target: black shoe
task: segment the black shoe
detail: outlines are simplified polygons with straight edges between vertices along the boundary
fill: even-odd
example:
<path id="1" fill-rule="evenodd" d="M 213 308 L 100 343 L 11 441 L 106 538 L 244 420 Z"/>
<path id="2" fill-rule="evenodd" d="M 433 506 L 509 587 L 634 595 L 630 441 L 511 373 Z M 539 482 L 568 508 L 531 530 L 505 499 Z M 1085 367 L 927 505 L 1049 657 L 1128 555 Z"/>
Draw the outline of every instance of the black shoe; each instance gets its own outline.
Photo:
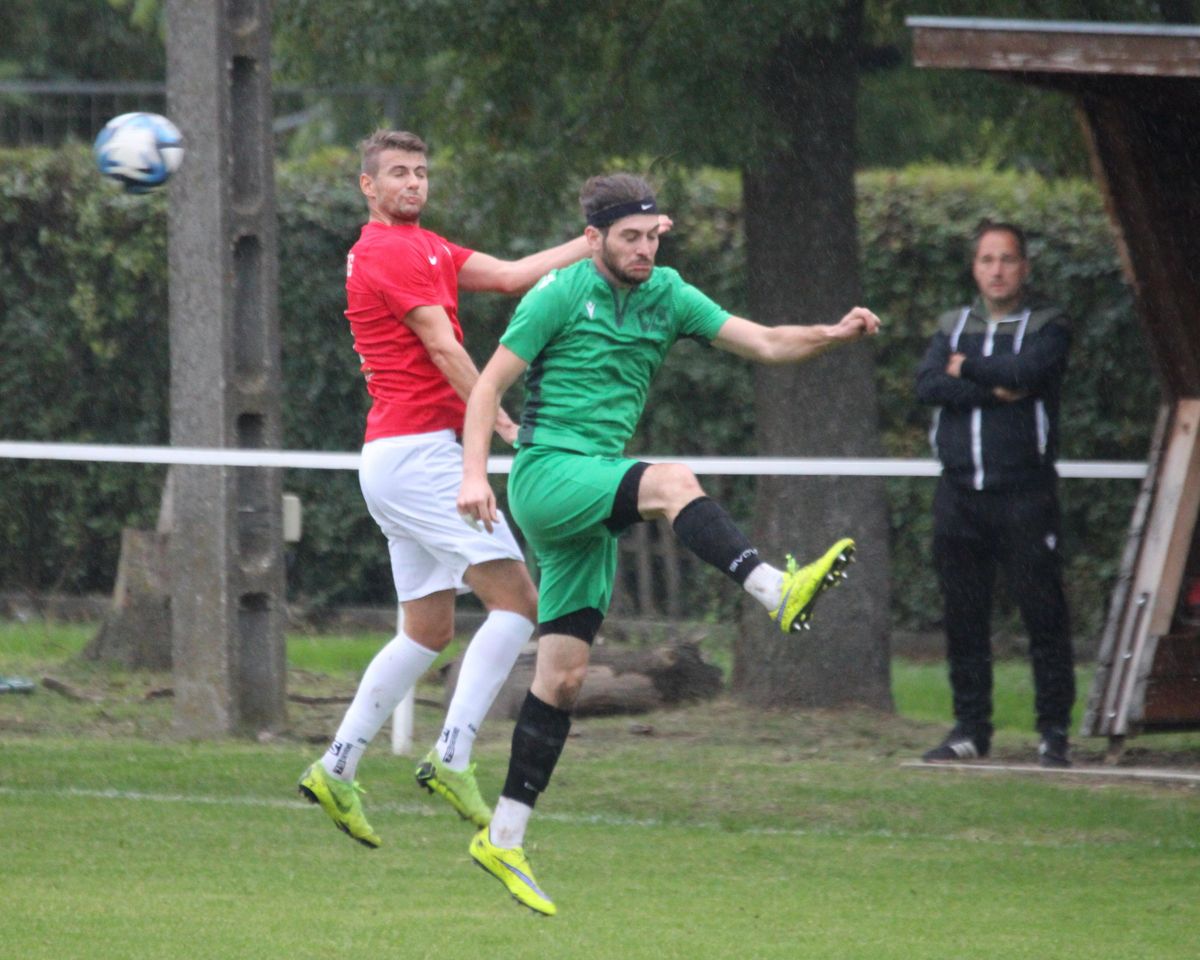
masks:
<path id="1" fill-rule="evenodd" d="M 939 745 L 923 754 L 922 760 L 928 763 L 961 762 L 984 758 L 988 755 L 989 744 L 966 735 L 956 726 Z"/>
<path id="2" fill-rule="evenodd" d="M 1071 766 L 1067 733 L 1059 729 L 1049 729 L 1042 733 L 1041 740 L 1038 749 L 1040 766 L 1047 768 L 1067 768 Z"/>

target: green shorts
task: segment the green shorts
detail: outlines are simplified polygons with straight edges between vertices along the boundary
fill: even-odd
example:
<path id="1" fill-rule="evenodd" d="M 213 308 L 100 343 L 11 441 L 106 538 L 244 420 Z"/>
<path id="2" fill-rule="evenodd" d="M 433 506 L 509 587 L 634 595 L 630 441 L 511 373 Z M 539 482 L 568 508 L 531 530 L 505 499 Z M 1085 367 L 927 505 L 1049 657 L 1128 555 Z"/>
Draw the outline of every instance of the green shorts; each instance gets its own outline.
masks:
<path id="1" fill-rule="evenodd" d="M 509 508 L 512 515 L 535 554 L 539 573 L 539 621 L 543 623 L 588 607 L 606 613 L 611 601 L 617 563 L 617 534 L 603 524 L 612 513 L 615 495 L 624 475 L 639 462 L 633 459 L 587 455 L 534 445 L 518 449 L 508 483 Z"/>

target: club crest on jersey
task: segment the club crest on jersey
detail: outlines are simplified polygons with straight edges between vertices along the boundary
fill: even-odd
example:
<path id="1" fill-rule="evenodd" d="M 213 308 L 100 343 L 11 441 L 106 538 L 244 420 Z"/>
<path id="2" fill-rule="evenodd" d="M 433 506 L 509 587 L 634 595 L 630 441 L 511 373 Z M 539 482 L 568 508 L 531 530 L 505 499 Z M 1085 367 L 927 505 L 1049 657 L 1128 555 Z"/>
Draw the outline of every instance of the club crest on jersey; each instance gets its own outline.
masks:
<path id="1" fill-rule="evenodd" d="M 649 310 L 638 313 L 637 320 L 640 328 L 643 333 L 654 333 L 664 331 L 668 328 L 668 319 L 665 313 L 660 311 Z"/>

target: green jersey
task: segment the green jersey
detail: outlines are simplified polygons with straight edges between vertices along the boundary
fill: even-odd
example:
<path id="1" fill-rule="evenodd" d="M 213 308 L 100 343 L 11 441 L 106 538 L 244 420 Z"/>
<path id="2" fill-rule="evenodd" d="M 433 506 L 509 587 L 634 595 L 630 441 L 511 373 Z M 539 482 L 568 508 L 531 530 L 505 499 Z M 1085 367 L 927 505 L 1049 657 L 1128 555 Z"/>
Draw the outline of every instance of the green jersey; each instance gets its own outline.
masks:
<path id="1" fill-rule="evenodd" d="M 626 290 L 611 286 L 589 259 L 547 274 L 522 300 L 500 342 L 528 364 L 526 400 L 518 436 L 518 446 L 543 445 L 587 454 L 619 456 L 633 433 L 645 405 L 649 384 L 672 344 L 682 336 L 712 341 L 730 314 L 668 267 L 655 267 L 646 282 Z"/>

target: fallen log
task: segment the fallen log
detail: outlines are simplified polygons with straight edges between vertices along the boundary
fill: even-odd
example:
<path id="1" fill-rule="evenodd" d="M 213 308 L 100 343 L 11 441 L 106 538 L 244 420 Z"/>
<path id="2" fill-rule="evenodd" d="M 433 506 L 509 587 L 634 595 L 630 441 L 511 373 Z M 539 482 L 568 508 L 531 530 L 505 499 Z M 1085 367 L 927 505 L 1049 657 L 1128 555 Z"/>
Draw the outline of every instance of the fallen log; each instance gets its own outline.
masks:
<path id="1" fill-rule="evenodd" d="M 610 715 L 639 714 L 686 702 L 713 698 L 722 691 L 723 679 L 720 668 L 703 660 L 697 643 L 676 642 L 648 649 L 619 648 L 598 644 L 593 649 L 584 683 L 572 714 L 576 717 Z M 532 681 L 536 659 L 536 647 L 531 646 L 518 659 L 489 713 L 488 717 L 515 719 Z M 453 692 L 461 662 L 460 657 L 445 668 L 444 703 L 448 704 Z"/>

